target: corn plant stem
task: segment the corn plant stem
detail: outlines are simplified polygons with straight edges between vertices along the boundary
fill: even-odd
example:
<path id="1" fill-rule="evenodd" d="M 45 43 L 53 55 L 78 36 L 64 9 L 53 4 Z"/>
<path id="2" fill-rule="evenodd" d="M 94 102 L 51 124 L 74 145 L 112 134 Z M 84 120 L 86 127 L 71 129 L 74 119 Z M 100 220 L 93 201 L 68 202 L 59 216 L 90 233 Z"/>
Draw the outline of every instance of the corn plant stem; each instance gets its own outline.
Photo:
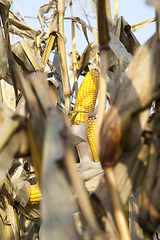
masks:
<path id="1" fill-rule="evenodd" d="M 41 52 L 41 48 L 40 46 L 41 44 L 41 40 L 39 36 L 37 36 L 36 39 L 37 51 L 40 56 Z"/>
<path id="2" fill-rule="evenodd" d="M 110 0 L 106 0 L 106 14 L 109 19 L 112 19 L 111 8 L 110 4 Z"/>
<path id="3" fill-rule="evenodd" d="M 98 113 L 96 126 L 95 135 L 96 148 L 99 155 L 100 148 L 99 150 L 100 131 L 103 119 L 106 102 L 106 93 L 107 89 L 106 82 L 106 72 L 108 67 L 108 63 L 109 43 L 110 38 L 109 36 L 108 25 L 106 15 L 106 2 L 103 0 L 98 0 L 98 29 L 100 50 L 101 64 L 101 70 L 100 85 L 99 96 Z"/>
<path id="4" fill-rule="evenodd" d="M 74 88 L 76 97 L 77 97 L 78 89 L 77 75 L 76 73 L 77 67 L 76 52 L 76 45 L 75 32 L 75 28 L 73 20 L 72 23 L 72 64 L 74 75 Z M 72 4 L 73 6 L 72 0 L 70 1 L 70 5 L 71 17 L 73 17 L 73 13 Z"/>
<path id="5" fill-rule="evenodd" d="M 0 80 L 0 101 L 3 101 L 2 90 L 2 82 Z"/>
<path id="6" fill-rule="evenodd" d="M 131 237 L 129 233 L 128 224 L 125 215 L 122 205 L 119 195 L 117 187 L 117 185 L 113 169 L 111 166 L 110 168 L 106 168 L 105 171 L 106 177 L 107 179 L 110 192 L 113 206 L 114 213 L 117 225 L 121 238 L 121 240 L 131 240 Z"/>
<path id="7" fill-rule="evenodd" d="M 114 18 L 118 18 L 118 0 L 115 0 L 114 9 Z"/>
<path id="8" fill-rule="evenodd" d="M 76 168 L 75 161 L 75 157 L 73 151 L 68 147 L 66 151 L 66 155 L 65 162 L 66 167 L 72 183 L 78 195 L 79 204 L 82 212 L 86 220 L 89 225 L 93 230 L 98 232 L 99 231 L 99 227 L 94 214 L 86 192 L 84 189 L 82 182 L 79 177 Z"/>
<path id="9" fill-rule="evenodd" d="M 65 114 L 67 115 L 70 110 L 70 95 L 66 95 L 65 98 Z"/>
<path id="10" fill-rule="evenodd" d="M 22 14 L 17 5 L 15 1 L 13 0 L 12 1 L 20 14 L 25 23 L 28 25 Z"/>
<path id="11" fill-rule="evenodd" d="M 99 92 L 98 103 L 98 109 L 97 116 L 96 129 L 95 133 L 96 145 L 97 152 L 99 153 L 100 149 L 99 150 L 100 136 L 100 132 L 103 120 L 104 113 L 106 105 L 106 94 L 107 90 L 106 79 L 106 70 L 108 65 L 108 61 L 109 51 L 107 51 L 104 49 L 105 50 L 101 50 L 100 54 L 101 60 L 101 67 L 100 84 Z"/>
<path id="12" fill-rule="evenodd" d="M 59 52 L 59 57 L 61 55 L 63 54 L 63 60 L 61 57 L 60 66 L 62 79 L 63 83 L 63 87 L 65 98 L 65 112 L 67 115 L 70 110 L 70 98 L 71 92 L 69 80 L 67 66 L 66 56 L 65 49 L 64 45 L 62 48 L 62 46 L 62 42 L 61 40 L 61 44 L 58 44 L 58 48 L 61 48 L 61 49 L 58 50 L 64 52 L 61 54 Z M 64 0 L 59 0 L 58 3 L 58 7 L 59 25 L 59 32 L 64 38 Z M 62 69 L 64 66 L 65 74 L 64 71 Z"/>

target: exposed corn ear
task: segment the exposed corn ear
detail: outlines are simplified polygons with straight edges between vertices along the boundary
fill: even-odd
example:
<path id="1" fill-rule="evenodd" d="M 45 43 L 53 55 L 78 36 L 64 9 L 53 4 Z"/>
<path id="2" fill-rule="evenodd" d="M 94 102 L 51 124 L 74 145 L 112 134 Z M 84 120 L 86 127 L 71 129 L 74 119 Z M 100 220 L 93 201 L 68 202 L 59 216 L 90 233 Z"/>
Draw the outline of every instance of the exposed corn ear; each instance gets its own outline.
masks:
<path id="1" fill-rule="evenodd" d="M 95 108 L 96 101 L 99 87 L 99 71 L 96 69 L 92 69 L 91 71 L 87 73 L 79 89 L 77 97 L 74 108 L 74 111 L 83 111 L 93 113 Z M 75 119 L 73 124 L 77 124 L 84 123 L 87 121 L 88 117 L 90 114 L 79 112 L 81 113 L 78 113 Z"/>
<path id="2" fill-rule="evenodd" d="M 92 116 L 88 117 L 88 119 L 86 123 L 86 128 L 88 139 L 90 146 L 93 156 L 95 162 L 99 162 L 100 161 L 98 155 L 95 145 L 95 130 L 96 118 L 95 116 Z"/>
<path id="3" fill-rule="evenodd" d="M 34 185 L 29 186 L 31 187 L 31 188 L 30 194 L 29 203 L 34 204 L 38 204 L 42 198 L 41 193 L 41 192 L 38 185 L 36 184 Z"/>

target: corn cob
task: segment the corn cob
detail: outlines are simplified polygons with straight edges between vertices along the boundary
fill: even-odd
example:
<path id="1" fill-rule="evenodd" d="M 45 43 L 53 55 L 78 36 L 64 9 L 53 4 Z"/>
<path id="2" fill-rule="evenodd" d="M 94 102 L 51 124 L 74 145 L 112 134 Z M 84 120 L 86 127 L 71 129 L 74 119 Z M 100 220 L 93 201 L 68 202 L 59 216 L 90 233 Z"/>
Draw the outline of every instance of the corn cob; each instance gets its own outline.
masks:
<path id="1" fill-rule="evenodd" d="M 30 194 L 29 203 L 34 204 L 38 204 L 42 198 L 41 193 L 41 192 L 38 185 L 36 183 L 35 185 L 31 185 L 30 187 L 31 191 L 30 189 Z"/>
<path id="2" fill-rule="evenodd" d="M 99 71 L 96 69 L 92 69 L 91 71 L 87 73 L 82 83 L 78 92 L 78 93 L 74 108 L 74 111 L 84 111 L 93 113 L 95 108 L 96 101 L 99 87 Z M 88 117 L 90 114 L 84 113 L 78 113 L 76 117 L 75 116 L 74 124 L 77 124 L 84 123 L 87 121 Z"/>
<path id="3" fill-rule="evenodd" d="M 88 119 L 86 123 L 86 127 L 87 135 L 90 146 L 93 156 L 93 158 L 95 162 L 99 162 L 100 161 L 99 158 L 95 145 L 95 130 L 96 118 L 95 116 L 91 116 L 89 117 L 88 118 Z"/>

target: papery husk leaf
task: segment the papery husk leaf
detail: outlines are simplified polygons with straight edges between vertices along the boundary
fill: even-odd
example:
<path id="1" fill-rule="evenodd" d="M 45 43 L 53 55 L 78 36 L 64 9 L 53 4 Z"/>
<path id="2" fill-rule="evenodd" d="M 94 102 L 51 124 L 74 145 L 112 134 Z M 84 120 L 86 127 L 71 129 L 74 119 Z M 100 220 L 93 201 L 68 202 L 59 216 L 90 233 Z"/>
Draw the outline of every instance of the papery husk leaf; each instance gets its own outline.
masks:
<path id="1" fill-rule="evenodd" d="M 32 204 L 34 205 L 28 204 L 26 205 L 24 209 L 20 204 L 16 204 L 18 205 L 16 206 L 21 213 L 27 218 L 31 220 L 33 222 L 40 221 L 41 217 L 41 213 L 40 206 L 39 204 Z"/>
<path id="2" fill-rule="evenodd" d="M 7 223 L 5 225 L 5 239 L 8 240 L 19 240 L 19 232 L 17 220 L 17 216 L 16 216 L 17 214 L 14 208 L 9 204 L 7 198 L 5 202 L 6 204 L 6 210 L 5 208 L 7 218 L 6 221 Z"/>
<path id="3" fill-rule="evenodd" d="M 58 47 L 59 59 L 61 74 L 61 76 L 63 84 L 63 88 L 64 96 L 70 95 L 71 93 L 71 91 L 69 79 L 67 66 L 66 55 L 64 39 L 59 33 L 58 35 Z"/>
<path id="4" fill-rule="evenodd" d="M 20 133 L 16 133 L 11 136 L 9 141 L 8 142 L 1 151 L 0 154 L 0 183 L 1 185 L 4 180 L 5 176 L 7 172 L 7 171 L 11 165 L 12 161 L 13 158 L 17 155 L 21 156 L 29 154 L 29 150 L 28 145 L 25 141 L 23 133 L 19 132 Z M 23 151 L 21 153 L 21 149 L 23 144 L 25 145 L 25 147 Z M 4 160 L 5 158 L 5 162 Z"/>
<path id="5" fill-rule="evenodd" d="M 45 240 L 53 238 L 60 239 L 79 239 L 78 233 L 76 231 L 74 224 L 74 220 L 72 214 L 76 211 L 77 207 L 75 203 L 63 170 L 58 166 L 58 161 L 64 159 L 65 151 L 62 138 L 60 134 L 65 130 L 65 125 L 64 121 L 63 116 L 58 113 L 56 109 L 52 109 L 49 116 L 48 120 L 46 123 L 46 129 L 44 145 L 42 175 L 43 173 L 42 184 L 42 193 L 43 197 L 42 199 L 43 229 L 42 229 Z"/>
<path id="6" fill-rule="evenodd" d="M 16 106 L 15 98 L 15 94 L 14 89 L 11 85 L 5 84 L 5 81 L 3 80 L 1 80 L 1 84 L 3 95 L 3 100 L 9 108 L 11 108 L 14 112 L 15 110 L 15 104 Z"/>
<path id="7" fill-rule="evenodd" d="M 131 54 L 127 52 L 127 51 L 122 43 L 112 34 L 110 34 L 110 39 L 109 44 L 110 48 L 114 53 L 117 57 L 118 59 L 122 58 L 123 64 L 124 64 L 126 68 L 130 62 L 132 58 Z M 78 64 L 79 69 L 78 76 L 83 71 L 88 64 L 91 59 L 99 52 L 99 45 L 97 40 L 93 42 L 92 42 L 89 47 L 86 48 L 80 58 L 80 60 Z M 108 67 L 114 66 L 113 65 L 113 63 L 110 64 L 112 65 Z"/>
<path id="8" fill-rule="evenodd" d="M 30 38 L 33 39 L 39 34 L 39 32 L 31 28 L 26 24 L 11 11 L 9 11 L 9 23 L 12 24 L 21 31 L 22 35 L 24 33 L 26 35 Z"/>
<path id="9" fill-rule="evenodd" d="M 0 65 L 0 78 L 6 77 L 5 76 L 7 71 L 7 54 L 4 42 L 4 40 L 3 36 L 1 22 L 0 24 L 0 44 L 1 42 L 0 47 L 0 60 L 1 58 Z"/>
<path id="10" fill-rule="evenodd" d="M 110 32 L 114 35 L 115 34 L 114 31 L 116 27 L 117 29 L 117 23 L 119 20 L 121 25 L 121 29 L 120 33 L 121 37 L 119 39 L 124 46 L 126 47 L 127 51 L 131 53 L 132 54 L 134 54 L 140 45 L 138 41 L 134 35 L 130 30 L 130 28 L 129 27 L 126 32 L 126 26 L 126 25 L 130 26 L 129 25 L 125 20 L 123 17 L 117 18 L 119 19 L 115 19 L 111 20 L 108 16 L 107 21 L 108 19 L 108 24 Z M 92 9 L 94 13 L 96 20 L 97 18 L 97 0 L 92 0 L 90 1 L 91 3 Z M 127 47 L 125 46 L 129 46 L 129 48 Z"/>
<path id="11" fill-rule="evenodd" d="M 34 41 L 30 40 L 22 40 L 13 45 L 12 50 L 16 57 L 20 59 L 20 60 L 25 66 L 28 70 L 32 72 L 39 71 L 43 69 L 43 66 L 42 59 L 35 48 L 35 46 Z M 20 65 L 22 64 L 18 62 Z"/>
<path id="12" fill-rule="evenodd" d="M 1 228 L 0 235 L 0 239 L 2 240 L 6 240 L 5 235 L 5 228 L 4 223 L 2 219 L 3 219 L 1 215 L 1 211 L 0 213 L 0 230 Z"/>
<path id="13" fill-rule="evenodd" d="M 134 148 L 128 152 L 123 154 L 119 159 L 118 162 L 114 168 L 114 171 L 120 196 L 123 206 L 125 205 L 128 199 L 132 192 L 134 192 L 136 189 L 140 184 L 144 175 L 146 168 L 148 155 L 149 151 L 148 146 L 144 143 L 144 139 L 142 139 L 142 140 L 138 142 Z M 105 209 L 109 211 L 113 214 L 112 206 L 109 192 L 108 185 L 105 179 L 102 179 L 100 184 L 97 189 L 94 193 L 101 201 Z"/>
<path id="14" fill-rule="evenodd" d="M 131 30 L 131 27 L 122 16 L 121 18 L 120 16 L 119 21 L 121 21 L 121 27 L 120 40 L 124 45 L 128 52 L 132 54 L 133 55 L 135 54 L 140 45 L 139 41 L 137 39 Z"/>
<path id="15" fill-rule="evenodd" d="M 158 12 L 160 9 L 160 4 L 159 0 L 146 0 L 146 2 L 147 4 L 153 6 Z"/>
<path id="16" fill-rule="evenodd" d="M 22 75 L 15 62 L 12 60 L 11 62 L 17 81 L 21 87 L 23 91 L 27 103 L 27 107 L 29 111 L 31 116 L 30 117 L 27 121 L 27 125 L 29 137 L 29 141 L 30 145 L 33 164 L 36 170 L 38 181 L 40 186 L 41 172 L 41 161 L 42 151 L 44 132 L 44 128 L 45 114 L 47 110 L 48 109 L 43 108 L 43 106 L 49 102 L 50 101 L 49 94 L 49 89 L 47 92 L 43 91 L 47 88 L 47 83 L 45 79 L 41 79 L 41 74 L 42 74 L 44 78 L 44 73 L 38 73 L 38 77 L 37 79 L 37 75 L 29 76 L 27 78 Z M 45 102 L 43 99 L 43 95 L 40 96 L 39 100 L 35 93 L 35 92 L 40 91 L 41 89 L 45 94 Z M 34 78 L 39 80 L 40 82 L 36 87 L 35 91 L 33 89 L 32 82 L 33 81 L 34 83 Z M 41 107 L 40 103 L 42 103 L 43 101 L 42 108 Z"/>
<path id="17" fill-rule="evenodd" d="M 128 72 L 123 79 L 123 82 L 120 86 L 112 100 L 111 106 L 105 116 L 102 130 L 101 141 L 102 147 L 100 159 L 104 162 L 106 157 L 109 165 L 112 161 L 113 166 L 116 160 L 124 150 L 129 149 L 133 147 L 140 136 L 146 123 L 147 123 L 149 115 L 149 110 L 142 111 L 145 108 L 149 108 L 154 96 L 156 89 L 155 72 L 156 50 L 156 36 L 154 35 L 146 44 L 140 47 L 130 64 L 128 68 Z M 107 132 L 111 130 L 109 130 L 112 125 L 112 132 Z M 137 112 L 143 111 L 140 113 Z M 127 130 L 132 129 L 129 131 Z M 107 154 L 106 149 L 108 152 Z"/>
<path id="18" fill-rule="evenodd" d="M 138 205 L 139 189 L 139 187 L 134 194 L 133 193 L 131 197 L 130 197 L 128 201 L 129 203 L 129 228 L 132 239 L 134 239 L 138 238 L 139 240 L 143 240 L 144 238 L 143 230 L 140 227 L 138 223 L 139 206 Z"/>
<path id="19" fill-rule="evenodd" d="M 72 133 L 80 137 L 86 141 L 79 144 L 76 146 L 77 148 L 78 153 L 80 161 L 81 162 L 93 162 L 93 157 L 89 144 L 87 136 L 86 130 L 85 128 L 86 124 L 82 124 L 78 125 L 72 125 L 71 129 Z"/>
<path id="20" fill-rule="evenodd" d="M 153 22 L 157 19 L 153 18 L 136 24 L 131 25 L 131 31 L 134 32 L 145 26 L 149 23 Z"/>
<path id="21" fill-rule="evenodd" d="M 42 61 L 44 66 L 43 67 L 44 70 L 48 59 L 54 43 L 56 36 L 52 34 L 51 34 L 47 40 L 47 42 L 45 50 L 42 57 Z"/>

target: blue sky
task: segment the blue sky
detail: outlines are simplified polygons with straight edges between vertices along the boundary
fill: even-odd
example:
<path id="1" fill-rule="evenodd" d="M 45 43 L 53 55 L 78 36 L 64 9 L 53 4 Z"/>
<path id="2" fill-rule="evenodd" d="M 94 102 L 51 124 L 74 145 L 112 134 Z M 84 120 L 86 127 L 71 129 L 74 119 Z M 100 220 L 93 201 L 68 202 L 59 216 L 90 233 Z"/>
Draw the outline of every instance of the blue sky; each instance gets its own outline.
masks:
<path id="1" fill-rule="evenodd" d="M 136 0 L 132 1 L 124 0 L 119 0 L 119 16 L 123 16 L 128 23 L 132 25 L 133 24 L 141 22 L 151 18 L 155 17 L 155 13 L 154 8 L 145 4 L 145 0 Z M 40 6 L 49 2 L 49 0 L 27 0 L 29 1 L 23 0 L 15 0 L 24 17 L 25 16 L 37 17 L 38 10 Z M 146 26 L 139 30 L 134 33 L 141 44 L 145 43 L 154 33 L 156 24 L 155 23 L 150 23 Z M 87 43 L 84 37 L 80 31 L 76 28 L 76 43 L 77 51 L 81 54 L 87 45 Z M 68 40 L 66 46 L 68 51 L 70 52 L 72 51 L 71 44 L 71 20 L 65 20 L 65 35 Z M 78 16 L 84 20 L 84 14 L 80 7 L 79 0 L 73 0 L 73 12 L 74 16 Z M 88 19 L 91 23 L 92 26 L 95 26 L 95 22 L 93 18 L 90 17 L 90 16 L 94 17 L 92 11 L 90 7 L 90 1 L 82 0 L 81 1 L 85 8 L 86 11 L 89 16 Z M 36 30 L 41 29 L 38 19 L 34 19 L 26 18 L 26 20 L 29 26 Z M 112 16 L 114 12 L 114 0 L 111 0 Z M 70 17 L 70 8 L 68 7 L 66 11 L 66 16 Z M 89 40 L 92 41 L 94 40 L 93 36 L 89 34 Z M 12 10 L 16 13 L 17 11 L 13 3 Z"/>

